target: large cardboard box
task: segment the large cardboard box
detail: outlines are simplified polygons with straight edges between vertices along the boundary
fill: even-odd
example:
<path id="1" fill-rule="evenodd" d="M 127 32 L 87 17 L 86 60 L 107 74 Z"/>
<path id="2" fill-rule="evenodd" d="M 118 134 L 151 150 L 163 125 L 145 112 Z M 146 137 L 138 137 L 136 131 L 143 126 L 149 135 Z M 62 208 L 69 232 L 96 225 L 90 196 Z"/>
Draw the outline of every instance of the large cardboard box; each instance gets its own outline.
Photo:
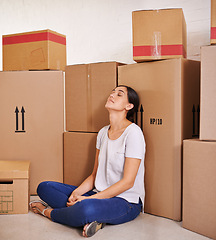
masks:
<path id="1" fill-rule="evenodd" d="M 9 160 L 29 160 L 31 163 L 30 193 L 35 195 L 38 184 L 42 181 L 46 180 L 63 181 L 63 151 L 64 111 L 64 92 L 63 73 L 60 71 L 19 71 L 15 72 L 0 72 L 0 107 L 1 111 L 0 116 L 0 159 Z"/>
<path id="2" fill-rule="evenodd" d="M 216 0 L 211 0 L 211 38 L 210 40 L 211 44 L 216 44 Z"/>
<path id="3" fill-rule="evenodd" d="M 200 119 L 200 139 L 203 140 L 216 140 L 216 110 L 215 112 L 216 106 L 216 67 L 215 69 L 216 61 L 216 46 L 205 46 L 201 48 L 201 96 Z"/>
<path id="4" fill-rule="evenodd" d="M 140 110 L 137 114 L 137 122 L 144 131 L 146 143 L 145 170 L 145 187 L 146 191 L 145 204 L 145 212 L 164 217 L 176 220 L 181 220 L 181 185 L 182 143 L 183 139 L 188 138 L 198 134 L 197 114 L 194 110 L 198 108 L 199 100 L 199 86 L 200 81 L 199 77 L 200 67 L 200 63 L 196 61 L 181 59 L 177 59 L 133 64 L 119 67 L 119 84 L 125 84 L 135 89 L 139 93 L 141 105 Z"/>
<path id="5" fill-rule="evenodd" d="M 64 135 L 64 183 L 73 185 L 78 186 L 91 174 L 94 166 L 95 155 L 96 151 L 96 141 L 97 133 L 74 132 L 65 132 Z"/>
<path id="6" fill-rule="evenodd" d="M 132 13 L 133 35 L 133 60 L 137 62 L 159 59 L 166 59 L 180 57 L 186 57 L 187 49 L 187 34 L 186 25 L 182 9 L 161 9 L 159 10 L 149 10 L 135 11 Z"/>
<path id="7" fill-rule="evenodd" d="M 29 173 L 30 161 L 6 161 L 0 160 L 0 214 L 15 214 L 28 213 L 29 205 Z"/>
<path id="8" fill-rule="evenodd" d="M 109 123 L 108 112 L 105 108 L 105 104 L 108 97 L 111 91 L 116 87 L 117 83 L 117 67 L 121 64 L 114 62 L 104 62 L 98 63 L 76 65 L 66 66 L 65 81 L 66 114 L 66 131 L 73 131 L 98 132 L 101 128 Z"/>
<path id="9" fill-rule="evenodd" d="M 216 240 L 216 173 L 216 142 L 205 141 L 195 140 L 185 140 L 183 144 L 183 153 L 184 151 L 183 160 L 183 220 L 182 225 L 183 227 Z"/>
<path id="10" fill-rule="evenodd" d="M 66 36 L 50 30 L 44 30 L 40 31 L 37 31 L 6 35 L 3 35 L 2 39 L 3 49 L 3 71 L 20 70 L 44 70 L 48 69 L 55 70 L 65 70 L 66 62 Z"/>

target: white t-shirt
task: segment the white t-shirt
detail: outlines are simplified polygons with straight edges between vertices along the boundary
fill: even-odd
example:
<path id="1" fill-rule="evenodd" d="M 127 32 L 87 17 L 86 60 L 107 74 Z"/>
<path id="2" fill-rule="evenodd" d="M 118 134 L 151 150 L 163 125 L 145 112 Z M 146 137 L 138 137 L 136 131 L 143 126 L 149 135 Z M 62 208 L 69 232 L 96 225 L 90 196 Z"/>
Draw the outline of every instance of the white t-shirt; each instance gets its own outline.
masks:
<path id="1" fill-rule="evenodd" d="M 142 201 L 144 210 L 144 198 L 145 194 L 144 185 L 144 166 L 145 146 L 145 142 L 144 137 L 142 131 L 139 126 L 134 123 L 129 125 L 118 139 L 114 140 L 109 139 L 108 134 L 108 130 L 110 125 L 106 126 L 99 131 L 97 138 L 96 148 L 100 150 L 98 160 L 98 166 L 97 173 L 95 181 L 95 187 L 98 192 L 102 191 L 106 189 L 117 182 L 121 180 L 123 176 L 125 159 L 126 157 L 131 158 L 136 158 L 141 160 L 140 166 L 135 180 L 134 186 L 128 190 L 122 193 L 117 196 L 125 199 L 129 202 L 134 203 L 139 203 L 139 197 Z"/>

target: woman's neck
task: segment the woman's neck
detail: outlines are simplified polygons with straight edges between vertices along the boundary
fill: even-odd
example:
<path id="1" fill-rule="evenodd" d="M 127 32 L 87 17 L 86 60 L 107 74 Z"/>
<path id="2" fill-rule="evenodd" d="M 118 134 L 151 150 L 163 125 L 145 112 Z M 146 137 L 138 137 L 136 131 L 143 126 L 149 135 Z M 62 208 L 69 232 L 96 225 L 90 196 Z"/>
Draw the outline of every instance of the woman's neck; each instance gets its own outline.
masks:
<path id="1" fill-rule="evenodd" d="M 125 128 L 131 124 L 131 123 L 127 118 L 126 120 L 126 116 L 122 114 L 111 114 L 111 112 L 109 116 L 110 122 L 110 130 L 113 131 L 117 131 Z"/>

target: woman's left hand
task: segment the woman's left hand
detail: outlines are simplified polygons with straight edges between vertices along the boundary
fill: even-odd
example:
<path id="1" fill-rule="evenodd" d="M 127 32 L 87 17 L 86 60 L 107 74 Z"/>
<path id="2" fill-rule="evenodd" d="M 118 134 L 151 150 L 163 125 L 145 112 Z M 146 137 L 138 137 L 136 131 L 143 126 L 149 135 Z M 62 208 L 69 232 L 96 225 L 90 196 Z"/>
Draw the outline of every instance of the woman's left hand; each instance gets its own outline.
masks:
<path id="1" fill-rule="evenodd" d="M 68 206 L 72 206 L 78 202 L 82 201 L 83 200 L 89 198 L 85 196 L 76 196 L 76 199 L 70 202 L 67 202 L 67 206 L 70 207 Z"/>

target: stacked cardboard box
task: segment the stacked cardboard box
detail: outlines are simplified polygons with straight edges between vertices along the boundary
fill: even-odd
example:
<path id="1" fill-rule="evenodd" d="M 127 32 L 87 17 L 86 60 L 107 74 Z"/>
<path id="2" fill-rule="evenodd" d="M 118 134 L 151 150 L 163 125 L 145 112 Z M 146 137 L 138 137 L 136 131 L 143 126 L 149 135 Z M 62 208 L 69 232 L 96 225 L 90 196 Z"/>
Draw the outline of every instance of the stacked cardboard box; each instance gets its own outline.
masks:
<path id="1" fill-rule="evenodd" d="M 181 185 L 182 145 L 183 139 L 191 137 L 198 134 L 198 129 L 197 116 L 194 115 L 193 108 L 197 108 L 199 104 L 199 95 L 200 77 L 199 79 L 200 66 L 199 62 L 180 58 L 167 60 L 133 64 L 119 67 L 119 84 L 126 84 L 137 90 L 140 97 L 141 105 L 137 122 L 143 130 L 146 142 L 145 171 L 145 188 L 146 192 L 145 203 L 145 212 L 161 216 L 180 221 L 181 219 Z"/>
<path id="2" fill-rule="evenodd" d="M 55 70 L 65 70 L 66 60 L 66 36 L 50 30 L 42 30 L 44 31 L 39 31 L 20 33 L 17 34 L 3 35 L 2 39 L 3 47 L 3 71 L 24 70 L 44 70 L 48 69 Z"/>
<path id="3" fill-rule="evenodd" d="M 104 126 L 109 124 L 108 112 L 105 108 L 105 104 L 108 96 L 112 90 L 117 86 L 117 69 L 120 63 L 112 62 L 105 62 L 103 63 L 98 63 L 75 65 L 67 66 L 65 76 L 65 87 L 66 109 L 66 132 L 64 134 L 64 183 L 75 185 L 81 184 L 83 180 L 91 174 L 93 168 L 95 156 L 97 132 Z"/>
<path id="4" fill-rule="evenodd" d="M 216 167 L 216 125 L 215 121 L 216 95 L 215 96 L 216 88 L 215 80 L 216 72 L 215 66 L 216 62 L 216 46 L 203 46 L 201 49 L 201 72 L 200 119 L 200 135 L 198 140 L 185 140 L 183 144 L 183 204 L 183 219 L 182 226 L 188 229 L 216 240 L 216 181 L 215 175 Z M 216 43 L 216 0 L 211 0 L 211 45 Z"/>
<path id="5" fill-rule="evenodd" d="M 63 177 L 63 157 L 64 105 L 64 98 L 63 73 L 60 71 L 15 71 L 9 72 L 5 71 L 0 73 L 0 105 L 2 113 L 0 119 L 0 159 L 5 160 L 31 160 L 30 193 L 35 195 L 37 186 L 42 180 L 51 180 L 62 181 Z"/>
<path id="6" fill-rule="evenodd" d="M 30 161 L 2 161 L 1 159 L 0 164 L 0 214 L 15 214 L 28 213 L 29 193 L 29 175 Z"/>
<path id="7" fill-rule="evenodd" d="M 216 173 L 216 141 L 203 141 L 196 139 L 198 140 L 185 140 L 183 146 L 184 151 L 183 166 L 183 219 L 182 226 L 185 228 L 198 233 L 206 236 L 213 239 L 216 239 Z"/>
<path id="8" fill-rule="evenodd" d="M 140 62 L 158 59 L 166 59 L 180 57 L 186 57 L 187 49 L 187 35 L 186 24 L 183 13 L 182 9 L 162 9 L 160 10 L 151 10 L 135 11 L 132 13 L 133 33 L 133 58 L 135 62 Z"/>
<path id="9" fill-rule="evenodd" d="M 31 162 L 30 193 L 35 195 L 38 184 L 42 181 L 46 180 L 63 181 L 63 142 L 64 120 L 64 85 L 63 72 L 58 70 L 64 70 L 66 63 L 66 39 L 64 35 L 48 30 L 39 31 L 7 35 L 3 35 L 3 72 L 0 72 L 0 105 L 3 113 L 0 118 L 1 122 L 0 129 L 0 159 L 7 160 L 28 160 Z M 47 69 L 56 71 L 37 71 Z M 20 70 L 38 70 L 36 71 L 18 71 Z"/>
<path id="10" fill-rule="evenodd" d="M 216 72 L 215 66 L 216 62 L 216 46 L 205 46 L 201 48 L 201 93 L 200 124 L 200 136 L 199 140 L 192 140 L 184 141 L 183 179 L 183 227 L 214 239 L 216 239 L 216 179 L 215 175 L 216 167 L 216 125 L 215 121 L 216 95 L 215 96 L 216 88 L 215 80 Z"/>
<path id="11" fill-rule="evenodd" d="M 216 46 L 212 45 L 213 46 L 205 46 L 201 48 L 201 92 L 200 125 L 200 140 L 216 140 L 216 111 L 215 113 L 216 105 L 216 77 L 215 79 L 216 74 L 216 70 L 215 66 L 216 62 Z"/>
<path id="12" fill-rule="evenodd" d="M 210 43 L 212 44 L 216 44 L 216 0 L 211 0 L 211 36 Z"/>
<path id="13" fill-rule="evenodd" d="M 85 179 L 91 174 L 93 169 L 95 156 L 96 142 L 97 133 L 85 132 L 65 132 L 64 135 L 64 183 L 69 184 L 76 186 L 79 186 L 83 181 Z"/>

